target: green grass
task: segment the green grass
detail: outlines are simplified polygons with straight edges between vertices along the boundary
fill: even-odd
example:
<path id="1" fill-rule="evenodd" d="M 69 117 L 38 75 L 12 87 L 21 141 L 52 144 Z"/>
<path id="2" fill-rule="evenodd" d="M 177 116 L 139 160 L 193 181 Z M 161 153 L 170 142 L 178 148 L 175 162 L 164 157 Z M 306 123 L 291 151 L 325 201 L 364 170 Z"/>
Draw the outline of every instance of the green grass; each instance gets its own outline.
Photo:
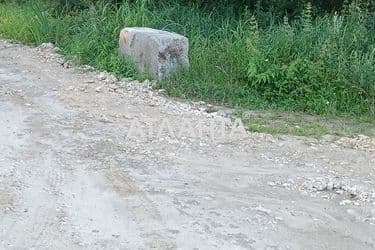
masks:
<path id="1" fill-rule="evenodd" d="M 309 115 L 305 113 L 291 112 L 279 112 L 273 111 L 267 112 L 251 111 L 253 112 L 238 111 L 233 115 L 236 117 L 240 117 L 249 131 L 266 133 L 275 135 L 282 134 L 287 134 L 301 136 L 308 136 L 318 138 L 322 137 L 324 135 L 330 135 L 339 137 L 344 136 L 352 136 L 360 134 L 375 137 L 375 132 L 374 119 L 369 117 L 337 117 Z"/>
<path id="2" fill-rule="evenodd" d="M 193 5 L 189 6 L 166 0 L 147 4 L 143 0 L 117 5 L 99 3 L 93 8 L 70 11 L 58 11 L 52 6 L 36 1 L 28 1 L 24 4 L 0 3 L 0 35 L 5 37 L 32 44 L 47 42 L 54 42 L 65 55 L 79 63 L 90 65 L 98 69 L 113 72 L 120 76 L 139 77 L 133 65 L 118 55 L 118 36 L 121 29 L 126 26 L 144 26 L 173 31 L 187 36 L 190 41 L 190 54 L 191 66 L 188 71 L 177 71 L 169 80 L 159 82 L 159 87 L 165 89 L 168 94 L 179 97 L 210 102 L 242 109 L 256 109 L 286 111 L 300 111 L 310 114 L 319 114 L 331 116 L 340 116 L 367 117 L 374 126 L 375 113 L 375 13 L 352 7 L 349 14 L 340 16 L 325 15 L 314 19 L 309 15 L 289 23 L 276 24 L 272 22 L 267 25 L 261 19 L 262 27 L 258 27 L 256 17 L 246 9 L 240 16 L 217 10 L 203 10 Z M 323 126 L 314 126 L 305 130 L 317 134 L 326 132 Z M 261 130 L 264 124 L 261 120 L 249 126 L 254 131 Z M 273 130 L 287 132 L 291 124 L 286 122 Z M 304 128 L 311 126 L 305 123 Z"/>

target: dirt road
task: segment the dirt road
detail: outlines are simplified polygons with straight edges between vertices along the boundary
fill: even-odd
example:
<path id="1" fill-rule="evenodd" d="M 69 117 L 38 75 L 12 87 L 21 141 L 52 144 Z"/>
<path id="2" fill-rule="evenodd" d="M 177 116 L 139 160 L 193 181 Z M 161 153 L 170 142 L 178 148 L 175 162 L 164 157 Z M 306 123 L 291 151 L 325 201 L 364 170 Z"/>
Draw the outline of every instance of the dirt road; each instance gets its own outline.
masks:
<path id="1" fill-rule="evenodd" d="M 201 104 L 186 104 L 163 97 L 161 91 L 154 91 L 147 85 L 125 80 L 119 81 L 108 75 L 68 66 L 49 46 L 31 48 L 0 40 L 0 249 L 375 249 L 375 151 L 373 139 L 363 137 L 333 141 L 328 137 L 321 140 L 288 136 L 273 137 L 269 135 L 248 133 L 231 124 L 223 111 L 207 114 Z"/>

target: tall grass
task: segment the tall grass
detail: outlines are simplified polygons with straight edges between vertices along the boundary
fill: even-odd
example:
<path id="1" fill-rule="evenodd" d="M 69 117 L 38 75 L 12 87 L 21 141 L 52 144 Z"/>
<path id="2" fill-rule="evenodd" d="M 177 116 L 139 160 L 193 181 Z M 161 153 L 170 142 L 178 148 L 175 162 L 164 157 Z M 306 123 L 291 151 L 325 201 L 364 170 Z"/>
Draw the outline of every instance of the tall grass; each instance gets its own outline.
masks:
<path id="1" fill-rule="evenodd" d="M 312 6 L 307 6 L 303 15 L 298 19 L 291 22 L 286 18 L 278 25 L 273 21 L 266 26 L 263 19 L 246 10 L 239 17 L 216 10 L 206 11 L 192 5 L 184 5 L 165 0 L 147 4 L 146 1 L 139 0 L 132 3 L 128 2 L 118 5 L 113 5 L 100 2 L 91 8 L 68 12 L 64 11 L 58 12 L 48 5 L 37 2 L 30 2 L 20 5 L 8 3 L 0 4 L 0 35 L 31 43 L 38 43 L 51 41 L 61 48 L 64 53 L 81 63 L 89 64 L 99 69 L 111 71 L 119 75 L 136 76 L 135 68 L 118 56 L 118 36 L 120 29 L 126 26 L 145 26 L 178 32 L 189 37 L 191 66 L 189 71 L 178 71 L 167 81 L 160 82 L 160 86 L 166 89 L 170 94 L 186 98 L 201 99 L 232 106 L 248 108 L 274 108 L 286 110 L 295 110 L 323 114 L 366 114 L 374 117 L 375 111 L 375 14 L 356 5 L 350 5 L 344 13 L 313 18 L 310 10 Z"/>

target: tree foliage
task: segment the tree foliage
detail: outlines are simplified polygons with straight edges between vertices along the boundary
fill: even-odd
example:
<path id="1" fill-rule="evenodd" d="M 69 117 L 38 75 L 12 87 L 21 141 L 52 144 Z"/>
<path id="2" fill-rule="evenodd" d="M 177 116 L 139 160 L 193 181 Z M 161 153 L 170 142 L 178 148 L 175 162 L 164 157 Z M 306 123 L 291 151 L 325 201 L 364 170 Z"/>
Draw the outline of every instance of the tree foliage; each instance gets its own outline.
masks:
<path id="1" fill-rule="evenodd" d="M 373 8 L 374 4 L 373 0 L 218 0 L 177 0 L 180 4 L 193 5 L 197 6 L 203 9 L 234 9 L 239 12 L 243 11 L 245 9 L 258 12 L 267 12 L 282 17 L 286 15 L 293 17 L 301 14 L 304 7 L 309 1 L 314 7 L 314 11 L 320 13 L 332 13 L 336 11 L 340 11 L 352 3 L 360 4 L 367 8 Z M 61 7 L 74 8 L 87 8 L 100 1 L 101 0 L 46 0 L 48 1 L 56 3 Z M 116 4 L 127 1 L 128 2 L 133 2 L 142 1 L 152 5 L 157 5 L 162 2 L 170 2 L 170 4 L 176 3 L 176 0 L 109 0 L 108 2 Z"/>

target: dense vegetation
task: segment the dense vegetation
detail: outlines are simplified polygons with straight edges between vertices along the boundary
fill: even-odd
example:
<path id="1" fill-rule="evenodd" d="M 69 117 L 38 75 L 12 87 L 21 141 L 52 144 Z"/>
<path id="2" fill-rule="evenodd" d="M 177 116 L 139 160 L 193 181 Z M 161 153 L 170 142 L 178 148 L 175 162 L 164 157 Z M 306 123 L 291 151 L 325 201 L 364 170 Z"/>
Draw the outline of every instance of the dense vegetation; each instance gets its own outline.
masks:
<path id="1" fill-rule="evenodd" d="M 146 26 L 178 32 L 189 37 L 191 45 L 191 70 L 177 72 L 170 79 L 159 84 L 171 94 L 186 98 L 202 99 L 233 106 L 249 108 L 276 108 L 323 114 L 362 114 L 374 116 L 375 112 L 375 13 L 371 5 L 372 1 L 312 1 L 312 3 L 301 0 L 235 1 L 190 1 L 186 0 L 176 1 L 163 0 L 155 1 L 114 1 L 62 0 L 46 2 L 36 1 L 26 1 L 22 3 L 10 1 L 0 1 L 0 35 L 27 42 L 36 43 L 51 41 L 58 45 L 65 54 L 72 57 L 80 63 L 89 64 L 97 68 L 114 72 L 119 75 L 136 76 L 133 67 L 118 56 L 117 43 L 119 31 L 125 26 Z"/>

